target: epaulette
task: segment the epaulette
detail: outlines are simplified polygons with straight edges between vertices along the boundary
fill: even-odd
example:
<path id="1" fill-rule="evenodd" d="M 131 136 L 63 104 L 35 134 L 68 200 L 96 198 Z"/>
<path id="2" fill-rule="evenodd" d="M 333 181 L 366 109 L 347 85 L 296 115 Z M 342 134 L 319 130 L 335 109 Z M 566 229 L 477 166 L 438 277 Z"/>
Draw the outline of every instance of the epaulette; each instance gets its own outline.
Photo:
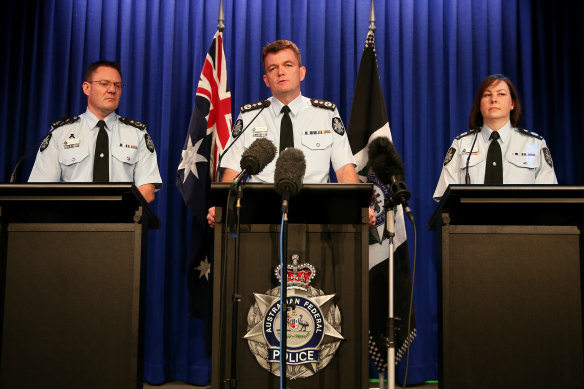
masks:
<path id="1" fill-rule="evenodd" d="M 51 124 L 52 131 L 59 127 L 76 122 L 80 119 L 78 116 L 71 116 L 65 115 L 59 120 L 52 123 Z"/>
<path id="2" fill-rule="evenodd" d="M 529 136 L 537 138 L 538 140 L 542 140 L 544 138 L 538 134 L 534 132 L 531 132 L 525 129 L 521 128 L 517 128 L 518 132 L 519 132 L 527 136 Z"/>
<path id="3" fill-rule="evenodd" d="M 457 140 L 458 140 L 469 135 L 471 135 L 481 131 L 481 128 L 477 129 L 474 128 L 469 130 L 468 131 L 461 134 L 454 138 Z"/>
<path id="4" fill-rule="evenodd" d="M 246 104 L 240 107 L 240 112 L 243 113 L 255 110 L 261 108 L 265 106 L 269 106 L 270 104 L 269 100 L 262 100 L 260 101 Z"/>
<path id="5" fill-rule="evenodd" d="M 336 105 L 333 103 L 328 101 L 316 99 L 312 99 L 310 100 L 313 106 L 326 109 L 329 109 L 333 111 L 336 109 Z"/>
<path id="6" fill-rule="evenodd" d="M 123 117 L 119 117 L 119 121 L 120 121 L 125 124 L 132 126 L 139 129 L 140 130 L 144 131 L 146 129 L 147 125 L 144 123 L 127 118 Z"/>

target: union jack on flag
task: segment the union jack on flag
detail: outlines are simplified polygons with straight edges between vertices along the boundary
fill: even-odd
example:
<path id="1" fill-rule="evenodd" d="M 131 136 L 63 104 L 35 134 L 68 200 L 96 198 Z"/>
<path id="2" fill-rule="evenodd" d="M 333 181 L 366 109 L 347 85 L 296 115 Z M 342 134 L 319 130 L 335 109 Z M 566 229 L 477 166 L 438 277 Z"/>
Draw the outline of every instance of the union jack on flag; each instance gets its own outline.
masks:
<path id="1" fill-rule="evenodd" d="M 223 44 L 222 32 L 217 31 L 205 60 L 196 92 L 195 102 L 185 142 L 177 172 L 176 184 L 186 204 L 201 223 L 205 223 L 205 216 L 207 212 L 206 196 L 211 180 L 215 179 L 217 158 L 223 150 L 229 138 L 232 129 L 231 96 L 227 80 L 227 72 Z"/>

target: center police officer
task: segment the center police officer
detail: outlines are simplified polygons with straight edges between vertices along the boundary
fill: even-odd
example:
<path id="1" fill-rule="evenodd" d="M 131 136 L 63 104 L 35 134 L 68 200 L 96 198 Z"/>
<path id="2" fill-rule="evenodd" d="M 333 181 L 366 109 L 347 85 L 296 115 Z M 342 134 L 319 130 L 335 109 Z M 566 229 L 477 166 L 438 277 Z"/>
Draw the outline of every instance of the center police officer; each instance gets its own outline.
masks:
<path id="1" fill-rule="evenodd" d="M 75 117 L 69 117 L 54 123 L 51 131 L 42 142 L 28 182 L 133 182 L 148 203 L 154 200 L 156 190 L 162 188 L 162 181 L 158 170 L 157 157 L 152 140 L 146 130 L 146 126 L 142 123 L 119 116 L 114 112 L 118 107 L 122 91 L 122 82 L 120 64 L 108 61 L 98 61 L 88 66 L 82 88 L 88 99 L 87 112 Z"/>
<path id="2" fill-rule="evenodd" d="M 261 112 L 250 127 L 235 142 L 235 139 L 258 112 L 264 104 L 260 102 L 243 106 L 227 145 L 234 143 L 221 162 L 221 167 L 225 169 L 222 182 L 231 182 L 238 174 L 242 154 L 257 138 L 266 138 L 273 142 L 277 149 L 281 149 L 282 133 L 281 128 L 287 114 L 292 124 L 292 146 L 303 151 L 306 159 L 306 170 L 303 183 L 328 183 L 331 162 L 339 183 L 360 183 L 355 170 L 355 163 L 345 130 L 335 105 L 330 102 L 305 97 L 301 95 L 300 84 L 305 78 L 306 68 L 302 66 L 300 50 L 293 42 L 285 40 L 277 40 L 265 46 L 262 52 L 262 59 L 265 72 L 263 79 L 273 96 L 268 99 L 270 105 Z M 252 176 L 248 182 L 273 182 L 277 157 L 257 175 Z M 207 217 L 210 225 L 214 226 L 215 209 L 211 208 Z M 370 224 L 375 221 L 374 213 L 370 210 L 369 220 Z"/>
<path id="3" fill-rule="evenodd" d="M 455 138 L 445 157 L 441 174 L 433 197 L 437 202 L 450 184 L 464 184 L 468 166 L 468 174 L 471 184 L 557 184 L 551 154 L 544 139 L 535 133 L 519 128 L 518 124 L 521 120 L 521 108 L 518 95 L 512 82 L 505 75 L 495 74 L 485 78 L 479 87 L 472 108 L 469 121 L 470 130 Z M 499 155 L 499 162 L 490 156 Z"/>

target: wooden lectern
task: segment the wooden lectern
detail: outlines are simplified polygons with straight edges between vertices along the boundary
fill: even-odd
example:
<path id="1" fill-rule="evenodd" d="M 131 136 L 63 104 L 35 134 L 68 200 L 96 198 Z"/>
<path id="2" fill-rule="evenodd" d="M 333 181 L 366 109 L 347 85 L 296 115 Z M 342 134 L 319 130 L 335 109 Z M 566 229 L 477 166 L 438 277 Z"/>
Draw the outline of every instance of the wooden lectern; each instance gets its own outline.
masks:
<path id="1" fill-rule="evenodd" d="M 345 389 L 366 388 L 368 383 L 368 209 L 372 194 L 372 184 L 306 184 L 298 195 L 290 199 L 287 250 L 288 264 L 292 255 L 298 255 L 301 263 L 308 262 L 316 268 L 316 276 L 311 285 L 327 294 L 335 294 L 334 302 L 340 310 L 343 341 L 327 366 L 308 377 L 288 380 L 287 386 L 292 389 L 338 388 Z M 225 380 L 231 376 L 233 275 L 234 247 L 239 240 L 239 293 L 242 297 L 237 316 L 236 373 L 238 389 L 279 388 L 279 377 L 260 366 L 244 337 L 248 330 L 248 314 L 254 303 L 254 293 L 262 294 L 278 286 L 273 271 L 279 263 L 279 244 L 282 197 L 276 193 L 272 184 L 243 184 L 242 188 L 240 236 L 235 240 L 227 232 L 225 207 L 231 184 L 213 184 L 211 189 L 213 205 L 217 205 L 215 234 L 213 335 L 212 370 L 212 387 L 218 389 L 229 388 Z"/>
<path id="2" fill-rule="evenodd" d="M 428 225 L 439 232 L 441 244 L 440 309 L 439 332 L 439 387 L 445 389 L 493 388 L 584 388 L 582 284 L 584 248 L 582 229 L 584 224 L 584 187 L 455 185 L 448 188 Z"/>
<path id="3" fill-rule="evenodd" d="M 158 219 L 133 184 L 20 184 L 0 185 L 0 331 L 0 388 L 116 389 L 143 388 L 143 306 L 147 229 L 160 227 Z"/>

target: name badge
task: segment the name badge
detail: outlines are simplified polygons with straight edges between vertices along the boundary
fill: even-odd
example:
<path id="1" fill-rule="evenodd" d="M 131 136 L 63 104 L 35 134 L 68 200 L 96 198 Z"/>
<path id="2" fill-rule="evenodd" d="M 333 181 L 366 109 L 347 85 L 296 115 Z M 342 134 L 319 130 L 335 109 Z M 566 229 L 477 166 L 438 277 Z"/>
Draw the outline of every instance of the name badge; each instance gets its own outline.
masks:
<path id="1" fill-rule="evenodd" d="M 263 138 L 267 137 L 268 133 L 268 131 L 267 127 L 254 127 L 252 130 L 252 136 L 256 138 Z"/>

